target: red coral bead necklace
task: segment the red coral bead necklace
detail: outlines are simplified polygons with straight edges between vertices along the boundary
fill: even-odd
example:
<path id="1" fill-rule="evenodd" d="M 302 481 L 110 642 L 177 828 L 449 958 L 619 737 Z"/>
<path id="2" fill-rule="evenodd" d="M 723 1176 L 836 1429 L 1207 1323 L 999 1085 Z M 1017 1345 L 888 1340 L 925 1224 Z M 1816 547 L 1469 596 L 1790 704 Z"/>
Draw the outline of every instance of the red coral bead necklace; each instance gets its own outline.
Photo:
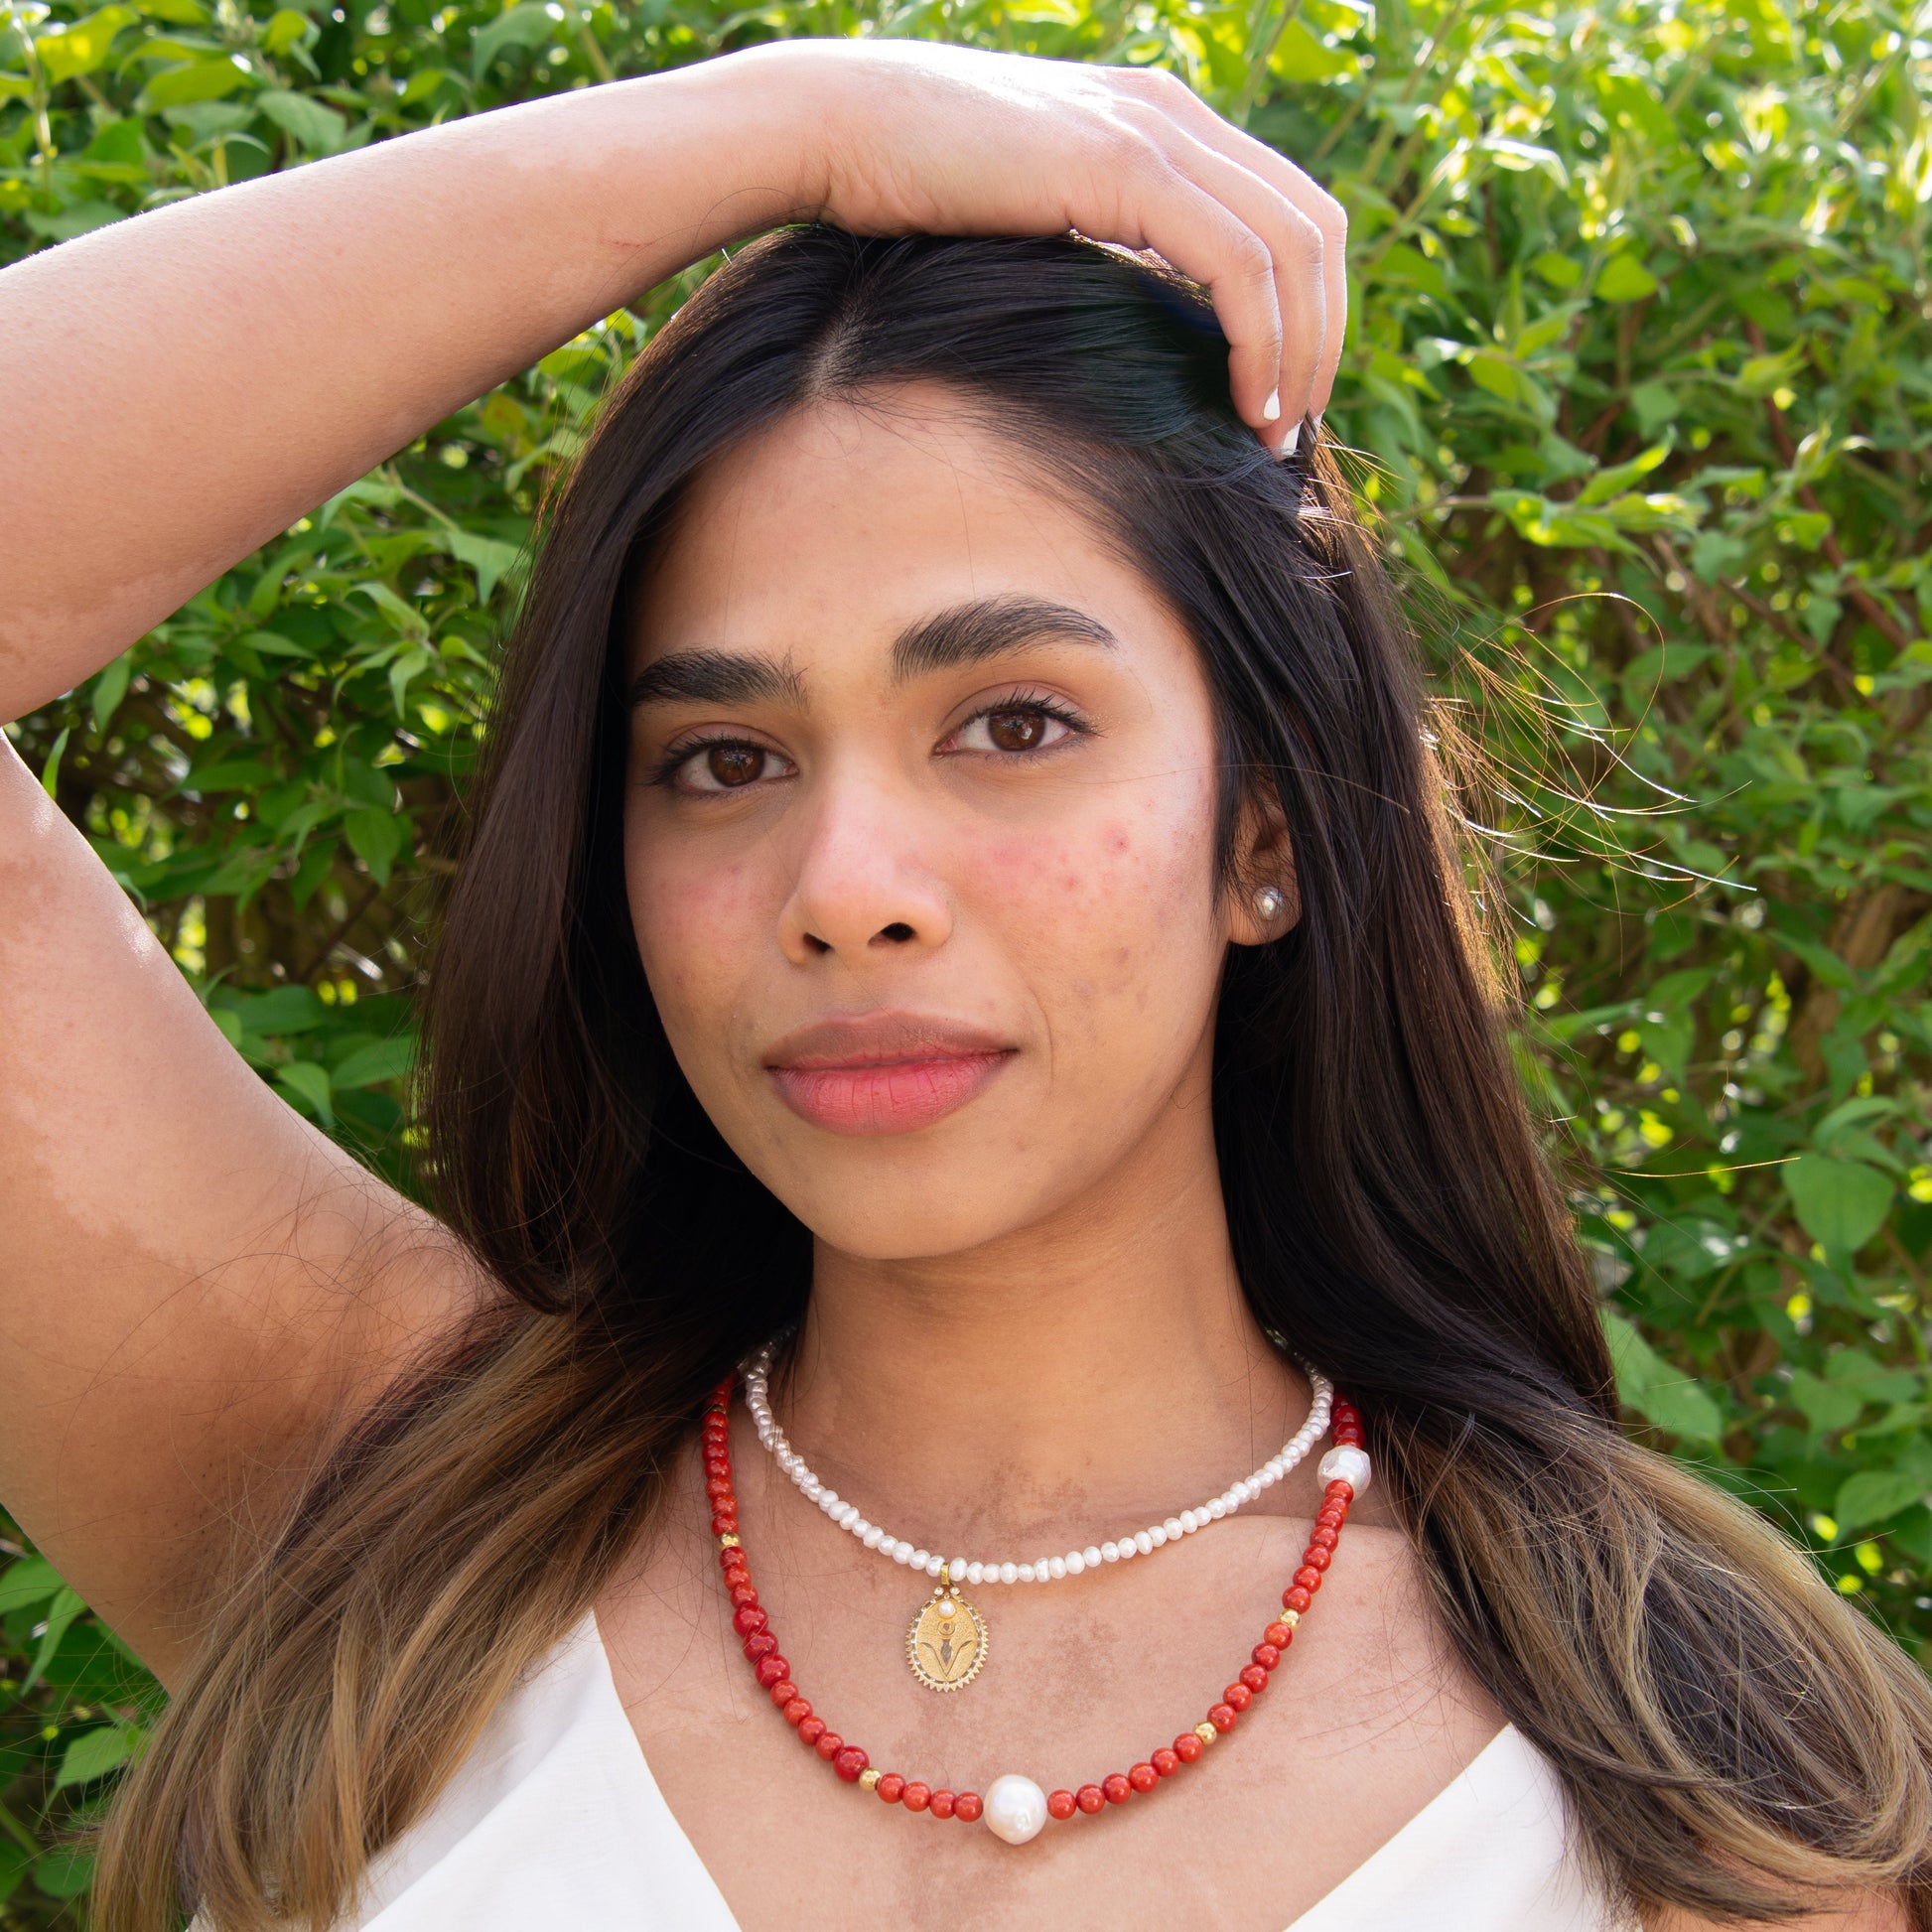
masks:
<path id="1" fill-rule="evenodd" d="M 729 1415 L 737 1374 L 723 1380 L 706 1406 L 701 1427 L 707 1493 L 734 1624 L 758 1683 L 801 1739 L 843 1779 L 908 1811 L 985 1825 L 1007 1843 L 1024 1844 L 1038 1835 L 1048 1821 L 1065 1821 L 1125 1803 L 1201 1760 L 1211 1745 L 1232 1731 L 1283 1660 L 1332 1562 L 1350 1505 L 1367 1487 L 1370 1471 L 1359 1410 L 1339 1395 L 1331 1407 L 1334 1449 L 1322 1463 L 1327 1479 L 1309 1543 L 1285 1591 L 1279 1617 L 1267 1625 L 1245 1664 L 1197 1724 L 1126 1770 L 1077 1787 L 1044 1792 L 1033 1779 L 1013 1772 L 995 1778 L 985 1792 L 953 1791 L 873 1767 L 865 1750 L 834 1731 L 800 1692 L 753 1582 L 740 1528 L 729 1437 Z"/>

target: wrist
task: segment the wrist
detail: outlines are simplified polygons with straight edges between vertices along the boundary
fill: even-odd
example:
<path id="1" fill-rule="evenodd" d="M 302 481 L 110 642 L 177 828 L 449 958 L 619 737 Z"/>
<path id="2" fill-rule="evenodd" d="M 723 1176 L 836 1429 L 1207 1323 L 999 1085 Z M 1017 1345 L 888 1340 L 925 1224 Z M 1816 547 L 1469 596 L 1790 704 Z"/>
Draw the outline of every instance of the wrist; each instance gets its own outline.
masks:
<path id="1" fill-rule="evenodd" d="M 819 218 L 829 199 L 830 140 L 841 115 L 842 77 L 849 67 L 826 42 L 792 41 L 764 45 L 702 62 L 667 75 L 685 90 L 693 123 L 704 127 L 704 164 L 715 200 L 730 206 L 716 216 L 720 224 L 741 223 L 719 237 L 721 243 L 784 222 Z"/>
<path id="2" fill-rule="evenodd" d="M 602 182 L 592 204 L 605 211 L 610 239 L 630 248 L 669 245 L 679 267 L 779 223 L 815 217 L 825 206 L 826 163 L 819 118 L 828 110 L 830 88 L 791 45 L 776 45 L 725 56 L 673 70 L 584 91 L 599 97 Z M 605 169 L 619 155 L 618 193 Z"/>
<path id="3" fill-rule="evenodd" d="M 734 55 L 668 72 L 606 83 L 457 121 L 420 138 L 445 154 L 457 148 L 467 199 L 492 207 L 513 252 L 534 252 L 605 313 L 731 242 L 817 210 L 811 192 L 811 156 L 781 68 Z"/>

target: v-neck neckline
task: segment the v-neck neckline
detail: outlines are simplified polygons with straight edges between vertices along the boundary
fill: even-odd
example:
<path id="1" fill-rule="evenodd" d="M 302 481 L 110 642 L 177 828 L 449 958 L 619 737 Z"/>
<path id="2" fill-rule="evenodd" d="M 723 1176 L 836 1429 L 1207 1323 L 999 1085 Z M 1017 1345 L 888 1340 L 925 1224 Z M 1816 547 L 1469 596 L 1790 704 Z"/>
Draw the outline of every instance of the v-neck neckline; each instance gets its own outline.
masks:
<path id="1" fill-rule="evenodd" d="M 1535 1749 L 1514 1725 L 1506 1724 L 1452 1778 L 1351 1871 L 1284 1928 L 1284 1932 L 1341 1932 L 1350 1921 L 1336 1914 L 1353 1911 L 1352 1899 L 1373 1888 L 1390 1866 L 1399 1863 L 1411 1846 L 1432 1836 L 1446 1813 L 1452 1813 L 1496 1774 L 1498 1783 L 1509 1778 L 1511 1760 Z M 594 1609 L 585 1618 L 600 1668 L 600 1693 L 608 1690 L 608 1708 L 629 1744 L 649 1798 L 660 1809 L 695 1877 L 700 1876 L 717 1901 L 718 1932 L 743 1932 L 738 1921 L 695 1846 L 663 1796 L 618 1691 L 610 1656 Z M 692 1928 L 690 1932 L 713 1932 L 713 1928 Z"/>

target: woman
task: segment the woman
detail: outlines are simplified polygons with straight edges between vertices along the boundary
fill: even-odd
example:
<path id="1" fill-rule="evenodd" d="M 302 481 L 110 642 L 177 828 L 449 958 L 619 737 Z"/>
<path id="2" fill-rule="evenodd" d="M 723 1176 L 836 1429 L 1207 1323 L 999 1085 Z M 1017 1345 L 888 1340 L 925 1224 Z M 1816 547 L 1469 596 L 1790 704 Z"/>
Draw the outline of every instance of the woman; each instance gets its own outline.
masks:
<path id="1" fill-rule="evenodd" d="M 7 271 L 7 715 L 68 687 L 307 507 L 555 342 L 727 240 L 805 214 L 717 275 L 641 357 L 554 507 L 507 668 L 473 839 L 432 976 L 425 1090 L 439 1220 L 394 1197 L 283 1108 L 223 1045 L 149 935 L 16 760 L 5 768 L 9 1506 L 175 1694 L 107 1833 L 98 1918 L 114 1932 L 166 1925 L 178 1897 L 211 1927 L 990 1925 L 1471 1926 L 1932 1925 L 1932 1700 L 1919 1676 L 1755 1519 L 1616 1434 L 1609 1366 L 1564 1213 L 1513 1088 L 1393 608 L 1313 440 L 1340 334 L 1339 219 L 1316 190 L 1166 80 L 922 48 L 789 46 L 483 117 L 149 215 Z M 1081 240 L 1156 248 L 1214 295 Z"/>

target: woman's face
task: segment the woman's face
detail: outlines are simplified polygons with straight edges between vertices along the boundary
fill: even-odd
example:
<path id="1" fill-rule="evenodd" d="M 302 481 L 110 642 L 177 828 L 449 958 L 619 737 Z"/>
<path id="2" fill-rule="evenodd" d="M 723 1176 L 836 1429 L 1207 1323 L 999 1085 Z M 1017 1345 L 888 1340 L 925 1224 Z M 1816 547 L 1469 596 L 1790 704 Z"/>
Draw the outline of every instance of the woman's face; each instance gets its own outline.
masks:
<path id="1" fill-rule="evenodd" d="M 647 980 L 679 1062 L 708 1115 L 745 1163 L 822 1241 L 879 1261 L 950 1254 L 1040 1224 L 1126 1172 L 1150 1173 L 1211 1148 L 1207 1108 L 1213 1007 L 1226 944 L 1261 937 L 1233 895 L 1217 895 L 1213 847 L 1217 770 L 1210 698 L 1191 642 L 1163 601 L 1006 441 L 974 425 L 945 390 L 907 386 L 876 401 L 809 406 L 711 466 L 692 490 L 637 616 L 625 863 L 632 915 Z"/>

